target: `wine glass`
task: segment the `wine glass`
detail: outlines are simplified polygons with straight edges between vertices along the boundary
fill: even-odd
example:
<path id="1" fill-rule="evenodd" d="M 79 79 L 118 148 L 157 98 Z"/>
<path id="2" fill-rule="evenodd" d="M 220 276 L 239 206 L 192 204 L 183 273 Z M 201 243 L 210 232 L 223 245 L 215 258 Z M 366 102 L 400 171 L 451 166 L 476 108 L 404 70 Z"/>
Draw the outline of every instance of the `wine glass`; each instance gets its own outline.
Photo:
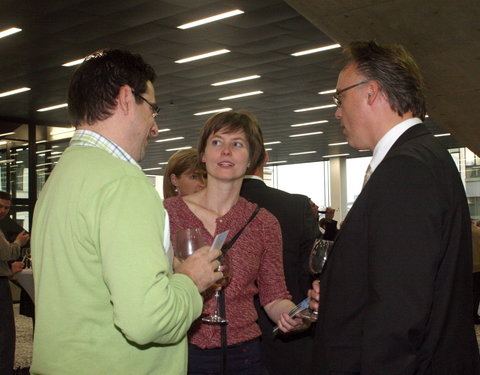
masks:
<path id="1" fill-rule="evenodd" d="M 174 254 L 180 261 L 184 261 L 187 257 L 193 254 L 193 252 L 201 247 L 205 245 L 203 238 L 200 228 L 188 228 L 178 230 L 175 235 L 175 243 Z"/>
<path id="2" fill-rule="evenodd" d="M 211 315 L 202 318 L 202 321 L 213 324 L 222 324 L 229 323 L 227 319 L 221 316 L 219 309 L 219 300 L 220 292 L 221 288 L 225 288 L 230 282 L 232 277 L 230 270 L 228 259 L 230 259 L 225 255 L 218 258 L 220 262 L 224 276 L 213 285 L 213 288 L 215 288 L 214 301 L 214 310 Z"/>
<path id="3" fill-rule="evenodd" d="M 309 268 L 315 279 L 319 280 L 325 264 L 327 260 L 328 256 L 333 245 L 333 241 L 326 240 L 318 238 L 315 241 L 312 248 L 309 259 Z M 301 314 L 303 318 L 307 319 L 313 322 L 317 321 L 318 315 L 318 311 L 308 308 Z"/>

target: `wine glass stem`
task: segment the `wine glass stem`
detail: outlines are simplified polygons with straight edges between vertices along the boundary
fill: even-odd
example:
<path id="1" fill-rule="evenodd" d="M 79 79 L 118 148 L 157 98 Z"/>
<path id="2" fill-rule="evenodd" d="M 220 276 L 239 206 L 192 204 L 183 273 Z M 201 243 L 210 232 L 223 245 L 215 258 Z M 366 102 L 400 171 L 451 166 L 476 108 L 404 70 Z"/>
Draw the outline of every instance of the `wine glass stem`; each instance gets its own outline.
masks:
<path id="1" fill-rule="evenodd" d="M 216 290 L 214 295 L 215 301 L 214 313 L 212 314 L 215 316 L 219 316 L 219 299 L 220 291 L 218 290 Z"/>

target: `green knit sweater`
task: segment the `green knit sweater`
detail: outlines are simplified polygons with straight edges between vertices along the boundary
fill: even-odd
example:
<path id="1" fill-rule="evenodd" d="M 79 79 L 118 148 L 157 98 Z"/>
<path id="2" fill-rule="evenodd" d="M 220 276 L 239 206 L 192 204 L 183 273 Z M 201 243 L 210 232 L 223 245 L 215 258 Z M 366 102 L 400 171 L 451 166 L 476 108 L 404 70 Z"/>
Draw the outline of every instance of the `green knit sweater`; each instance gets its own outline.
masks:
<path id="1" fill-rule="evenodd" d="M 171 266 L 163 248 L 164 209 L 159 196 L 142 171 L 134 165 L 111 156 L 108 152 L 92 147 L 70 147 L 64 153 L 42 191 L 35 209 L 32 238 L 32 253 L 35 284 L 36 324 L 31 374 L 96 375 L 185 374 L 187 361 L 186 331 L 202 311 L 202 300 L 194 283 L 184 275 L 171 273 Z"/>

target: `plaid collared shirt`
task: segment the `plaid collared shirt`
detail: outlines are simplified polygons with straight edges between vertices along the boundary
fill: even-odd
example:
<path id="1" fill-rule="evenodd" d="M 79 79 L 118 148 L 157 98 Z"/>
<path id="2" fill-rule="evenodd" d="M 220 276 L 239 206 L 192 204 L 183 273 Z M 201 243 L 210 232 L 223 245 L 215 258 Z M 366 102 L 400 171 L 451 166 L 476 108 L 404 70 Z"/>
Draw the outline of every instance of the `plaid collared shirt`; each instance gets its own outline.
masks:
<path id="1" fill-rule="evenodd" d="M 127 162 L 131 163 L 135 165 L 139 168 L 141 168 L 139 164 L 124 150 L 118 145 L 107 138 L 93 131 L 85 129 L 76 130 L 70 141 L 69 146 L 85 146 L 96 147 L 106 151 L 115 157 Z"/>

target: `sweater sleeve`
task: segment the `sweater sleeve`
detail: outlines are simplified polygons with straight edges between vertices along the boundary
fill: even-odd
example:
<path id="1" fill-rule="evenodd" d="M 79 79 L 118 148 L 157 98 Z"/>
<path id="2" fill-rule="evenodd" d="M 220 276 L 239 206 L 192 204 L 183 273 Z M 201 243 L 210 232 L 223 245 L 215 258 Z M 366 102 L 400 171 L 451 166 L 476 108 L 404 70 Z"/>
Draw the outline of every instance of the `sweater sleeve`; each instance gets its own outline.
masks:
<path id="1" fill-rule="evenodd" d="M 202 308 L 202 299 L 195 284 L 185 275 L 171 274 L 170 263 L 163 247 L 164 225 L 164 210 L 159 196 L 149 182 L 142 178 L 125 177 L 102 192 L 102 204 L 98 216 L 100 231 L 99 235 L 100 251 L 104 279 L 110 293 L 114 314 L 114 323 L 128 339 L 139 344 L 154 342 L 162 344 L 176 343 L 184 338 L 192 322 L 200 315 Z"/>
<path id="2" fill-rule="evenodd" d="M 17 259 L 20 255 L 20 252 L 21 246 L 16 242 L 15 241 L 11 243 L 7 241 L 4 234 L 0 230 L 0 261 L 6 261 L 13 260 Z"/>

